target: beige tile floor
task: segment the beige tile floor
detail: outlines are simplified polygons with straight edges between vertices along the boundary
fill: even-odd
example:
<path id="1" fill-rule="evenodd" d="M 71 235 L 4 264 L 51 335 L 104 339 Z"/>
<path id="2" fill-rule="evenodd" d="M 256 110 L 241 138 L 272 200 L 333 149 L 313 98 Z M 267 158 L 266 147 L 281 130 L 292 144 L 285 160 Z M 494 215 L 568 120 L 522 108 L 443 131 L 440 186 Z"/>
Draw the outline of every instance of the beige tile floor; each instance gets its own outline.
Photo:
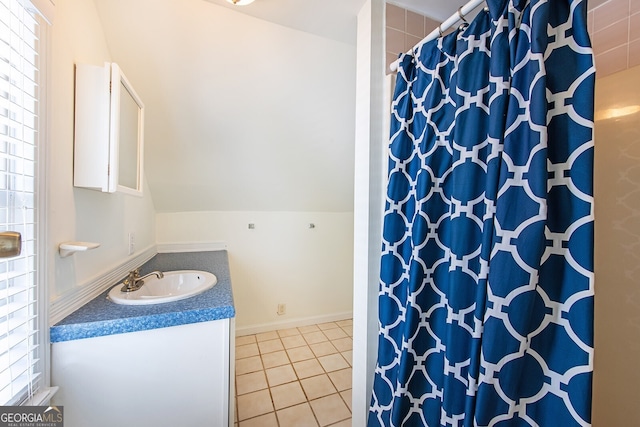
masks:
<path id="1" fill-rule="evenodd" d="M 352 319 L 237 337 L 236 342 L 235 427 L 323 427 L 328 426 L 343 427 L 351 424 L 352 324 Z"/>

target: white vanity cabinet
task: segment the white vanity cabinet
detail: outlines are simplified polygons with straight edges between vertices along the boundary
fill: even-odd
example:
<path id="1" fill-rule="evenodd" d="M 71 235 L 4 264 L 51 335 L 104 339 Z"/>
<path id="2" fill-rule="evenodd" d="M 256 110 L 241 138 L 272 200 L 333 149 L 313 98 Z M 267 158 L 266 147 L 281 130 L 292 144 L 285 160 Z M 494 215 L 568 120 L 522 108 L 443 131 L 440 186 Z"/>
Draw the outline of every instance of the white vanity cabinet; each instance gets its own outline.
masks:
<path id="1" fill-rule="evenodd" d="M 76 67 L 75 104 L 74 167 L 74 186 L 106 192 L 121 192 L 141 196 L 143 187 L 144 105 L 131 84 L 117 64 L 108 62 L 103 66 L 78 63 Z"/>
<path id="2" fill-rule="evenodd" d="M 198 426 L 221 427 L 233 426 L 233 376 L 234 318 L 132 332 L 52 343 L 52 383 L 60 387 L 51 404 L 64 405 L 65 427 L 157 427 Z"/>

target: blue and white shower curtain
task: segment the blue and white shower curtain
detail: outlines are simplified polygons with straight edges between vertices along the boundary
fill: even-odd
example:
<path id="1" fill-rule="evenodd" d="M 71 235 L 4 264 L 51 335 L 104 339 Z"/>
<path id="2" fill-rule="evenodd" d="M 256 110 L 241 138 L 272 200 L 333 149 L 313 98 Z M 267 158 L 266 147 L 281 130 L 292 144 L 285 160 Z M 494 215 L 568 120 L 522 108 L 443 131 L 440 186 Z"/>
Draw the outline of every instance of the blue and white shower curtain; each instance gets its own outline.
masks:
<path id="1" fill-rule="evenodd" d="M 423 45 L 415 54 L 401 56 L 392 110 L 387 202 L 384 222 L 379 309 L 379 348 L 368 426 L 553 426 L 590 426 L 593 359 L 593 106 L 595 71 L 586 25 L 586 2 L 581 0 L 488 0 L 488 6 L 469 26 Z"/>

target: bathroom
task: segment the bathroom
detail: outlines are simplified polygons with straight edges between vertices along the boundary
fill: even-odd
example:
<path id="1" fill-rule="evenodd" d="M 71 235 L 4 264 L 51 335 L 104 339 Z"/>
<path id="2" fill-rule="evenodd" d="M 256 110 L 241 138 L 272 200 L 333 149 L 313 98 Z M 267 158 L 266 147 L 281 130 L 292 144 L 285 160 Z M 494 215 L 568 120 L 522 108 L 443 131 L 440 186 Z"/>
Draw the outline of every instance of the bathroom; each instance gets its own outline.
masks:
<path id="1" fill-rule="evenodd" d="M 48 275 L 51 324 L 55 324 L 100 293 L 95 286 L 112 287 L 102 279 L 125 266 L 142 265 L 154 253 L 176 244 L 204 250 L 227 249 L 231 269 L 237 335 L 243 335 L 353 318 L 353 206 L 355 79 L 355 14 L 335 31 L 342 40 L 307 33 L 243 14 L 224 1 L 122 1 L 66 0 L 55 2 L 55 21 L 50 30 L 52 107 L 51 138 L 48 148 Z M 99 64 L 116 61 L 145 104 L 145 178 L 142 198 L 123 194 L 107 194 L 73 186 L 74 152 L 74 63 Z M 58 254 L 57 245 L 69 241 L 99 242 L 98 248 L 63 258 Z M 71 415 L 72 402 L 62 402 Z M 134 241 L 134 252 L 130 254 L 131 235 Z M 130 50 L 132 40 L 142 43 Z"/>
<path id="2" fill-rule="evenodd" d="M 331 36 L 308 33 L 251 17 L 214 1 L 192 0 L 177 5 L 169 1 L 59 0 L 55 2 L 55 25 L 50 29 L 51 57 L 49 73 L 51 118 L 48 127 L 47 267 L 50 323 L 57 322 L 91 297 L 91 283 L 127 262 L 144 259 L 159 246 L 179 243 L 227 249 L 233 278 L 237 334 L 257 333 L 287 326 L 299 319 L 318 323 L 354 317 L 353 391 L 354 425 L 364 425 L 371 364 L 375 362 L 375 291 L 377 261 L 367 245 L 376 239 L 380 218 L 368 211 L 379 204 L 383 178 L 383 146 L 370 148 L 367 141 L 382 140 L 386 91 L 377 85 L 367 97 L 365 110 L 356 98 L 356 86 L 367 78 L 355 60 L 372 64 L 371 76 L 382 81 L 385 57 L 361 53 L 355 43 L 355 17 L 348 23 L 350 42 Z M 74 62 L 101 63 L 117 60 L 144 99 L 150 125 L 146 132 L 146 182 L 142 198 L 73 188 Z M 357 9 L 359 33 L 380 35 L 384 24 L 384 1 L 366 1 Z M 60 259 L 56 245 L 71 240 L 100 242 L 99 249 Z M 597 391 L 594 414 L 604 413 L 611 404 L 598 406 L 598 395 L 612 396 L 613 390 Z M 617 411 L 630 423 L 634 408 L 625 405 Z M 260 107 L 279 115 L 281 122 L 262 117 Z M 637 385 L 629 385 L 626 397 L 638 397 Z M 171 112 L 163 109 L 169 102 L 178 104 Z M 131 234 L 135 244 L 134 254 L 129 254 Z M 277 314 L 280 304 L 287 306 L 285 314 Z M 127 49 L 134 39 L 140 50 Z M 380 43 L 379 37 L 369 37 L 368 43 Z M 176 24 L 168 28 L 163 23 L 169 19 Z M 637 6 L 628 15 L 637 18 Z M 307 139 L 310 147 L 295 143 Z M 241 98 L 251 92 L 252 102 Z M 256 80 L 254 66 L 262 73 Z M 207 85 L 194 87 L 200 80 Z M 282 88 L 276 96 L 273 87 Z"/>

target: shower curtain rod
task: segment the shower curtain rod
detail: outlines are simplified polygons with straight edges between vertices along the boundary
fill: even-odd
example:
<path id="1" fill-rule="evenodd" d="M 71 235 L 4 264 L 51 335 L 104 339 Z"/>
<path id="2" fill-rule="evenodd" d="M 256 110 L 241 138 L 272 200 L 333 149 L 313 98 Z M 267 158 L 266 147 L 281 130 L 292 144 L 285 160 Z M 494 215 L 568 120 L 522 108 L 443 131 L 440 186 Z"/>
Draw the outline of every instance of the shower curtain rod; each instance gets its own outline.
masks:
<path id="1" fill-rule="evenodd" d="M 450 28 L 458 22 L 462 20 L 465 21 L 465 17 L 477 7 L 481 4 L 485 2 L 485 0 L 470 0 L 470 1 L 458 9 L 459 10 L 446 20 L 419 42 L 410 50 L 406 53 L 409 54 L 417 49 L 418 47 L 427 42 L 433 40 L 439 36 L 445 31 Z M 391 72 L 396 72 L 399 65 L 399 58 L 390 65 Z"/>

